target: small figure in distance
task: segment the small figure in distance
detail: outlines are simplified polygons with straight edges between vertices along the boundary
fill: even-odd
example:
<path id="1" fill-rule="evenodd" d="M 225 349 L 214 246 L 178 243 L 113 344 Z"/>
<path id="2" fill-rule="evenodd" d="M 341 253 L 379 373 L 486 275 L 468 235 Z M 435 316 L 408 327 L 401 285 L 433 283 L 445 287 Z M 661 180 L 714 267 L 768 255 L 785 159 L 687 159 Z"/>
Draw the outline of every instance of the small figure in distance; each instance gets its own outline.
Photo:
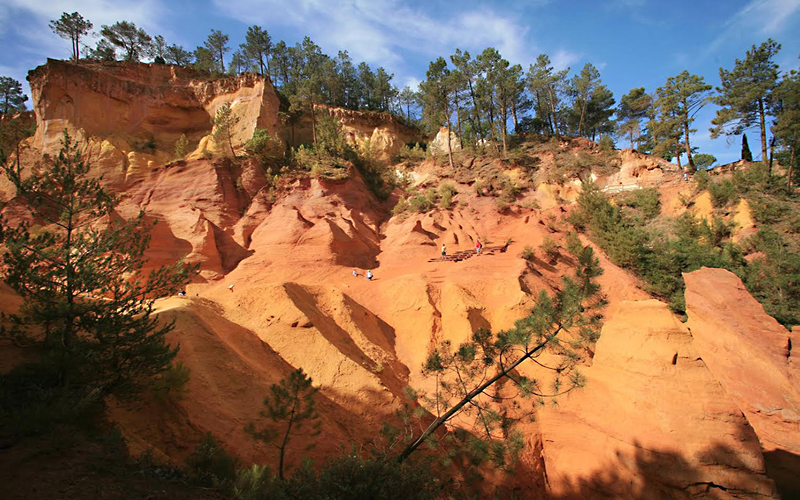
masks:
<path id="1" fill-rule="evenodd" d="M 358 275 L 358 273 L 356 269 L 354 268 L 352 272 L 352 275 L 355 277 L 359 276 Z"/>
<path id="2" fill-rule="evenodd" d="M 182 290 L 178 292 L 178 296 L 182 297 L 186 296 L 186 292 L 183 290 Z"/>
<path id="3" fill-rule="evenodd" d="M 481 255 L 482 245 L 480 238 L 477 239 L 476 248 L 476 255 Z"/>
<path id="4" fill-rule="evenodd" d="M 443 242 L 443 244 L 441 248 L 441 256 L 444 257 L 446 256 L 446 246 Z"/>
<path id="5" fill-rule="evenodd" d="M 684 170 L 683 175 L 684 181 L 687 182 L 688 182 L 689 178 L 688 180 L 688 175 L 687 171 Z"/>
<path id="6" fill-rule="evenodd" d="M 371 281 L 373 277 L 371 270 L 367 270 L 366 275 L 366 279 Z"/>
<path id="7" fill-rule="evenodd" d="M 228 286 L 228 289 L 232 292 L 233 292 L 234 286 L 236 285 L 232 284 Z"/>

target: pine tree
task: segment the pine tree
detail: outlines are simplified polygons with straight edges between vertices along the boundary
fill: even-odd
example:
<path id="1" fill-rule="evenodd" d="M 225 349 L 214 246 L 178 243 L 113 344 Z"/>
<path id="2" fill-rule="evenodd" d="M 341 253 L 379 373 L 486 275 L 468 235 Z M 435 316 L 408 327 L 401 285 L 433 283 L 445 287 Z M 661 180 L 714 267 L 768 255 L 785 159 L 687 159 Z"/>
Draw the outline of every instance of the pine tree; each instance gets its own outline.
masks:
<path id="1" fill-rule="evenodd" d="M 219 64 L 220 73 L 225 73 L 224 54 L 230 50 L 230 49 L 227 45 L 229 39 L 228 35 L 224 34 L 219 30 L 212 30 L 204 44 L 205 47 L 213 57 L 214 61 Z"/>
<path id="2" fill-rule="evenodd" d="M 259 412 L 261 416 L 270 420 L 277 426 L 285 426 L 284 430 L 267 427 L 258 431 L 252 422 L 245 427 L 245 431 L 258 441 L 271 442 L 280 437 L 279 443 L 273 444 L 279 451 L 279 463 L 278 470 L 280 479 L 284 480 L 284 464 L 287 448 L 292 436 L 304 433 L 300 430 L 306 422 L 312 423 L 311 435 L 318 435 L 320 426 L 319 417 L 316 411 L 314 398 L 319 389 L 312 386 L 312 381 L 300 367 L 276 384 L 272 384 L 269 395 L 265 397 L 264 402 L 265 410 Z"/>
<path id="3" fill-rule="evenodd" d="M 423 105 L 423 115 L 432 129 L 437 129 L 444 123 L 447 128 L 447 149 L 450 166 L 453 167 L 452 148 L 450 137 L 451 131 L 451 99 L 452 93 L 450 71 L 445 60 L 440 57 L 436 61 L 432 61 L 426 74 L 426 80 L 420 83 L 420 98 Z"/>
<path id="4" fill-rule="evenodd" d="M 781 150 L 778 154 L 783 157 L 783 162 L 788 166 L 787 177 L 787 182 L 790 188 L 793 184 L 793 178 L 797 171 L 796 166 L 798 159 L 797 150 L 800 137 L 800 72 L 793 70 L 785 75 L 775 93 L 777 98 L 777 119 L 773 128 L 773 134 L 778 139 Z"/>
<path id="5" fill-rule="evenodd" d="M 728 136 L 737 135 L 757 124 L 761 133 L 762 162 L 768 162 L 766 117 L 770 114 L 773 101 L 773 92 L 778 84 L 778 66 L 772 59 L 779 52 L 781 45 L 769 39 L 758 47 L 754 45 L 747 53 L 744 60 L 736 60 L 734 68 L 730 71 L 720 68 L 721 87 L 717 87 L 717 97 L 713 100 L 721 107 L 712 121 L 711 137 L 715 138 L 723 134 Z"/>
<path id="6" fill-rule="evenodd" d="M 742 138 L 741 159 L 745 161 L 752 162 L 752 154 L 748 142 L 746 134 L 742 134 Z"/>
<path id="7" fill-rule="evenodd" d="M 542 290 L 530 315 L 518 321 L 512 329 L 494 334 L 484 329 L 474 332 L 470 340 L 455 348 L 448 342 L 443 342 L 431 352 L 424 366 L 424 372 L 436 378 L 436 393 L 426 400 L 438 417 L 409 443 L 397 458 L 402 462 L 436 434 L 439 428 L 465 412 L 471 413 L 475 423 L 474 432 L 488 441 L 495 462 L 503 464 L 520 448 L 513 434 L 514 410 L 503 405 L 502 384 L 511 384 L 521 397 L 538 398 L 556 397 L 583 386 L 586 380 L 576 369 L 582 350 L 598 338 L 601 317 L 598 310 L 606 304 L 595 279 L 603 272 L 590 246 L 580 250 L 574 276 L 564 278 L 561 287 L 552 297 Z M 550 390 L 546 389 L 540 381 L 523 376 L 515 369 L 529 359 L 553 372 Z M 543 354 L 549 359 L 544 363 Z"/>
<path id="8" fill-rule="evenodd" d="M 80 58 L 80 40 L 82 36 L 87 35 L 94 25 L 91 22 L 83 18 L 77 11 L 70 14 L 64 12 L 59 19 L 50 21 L 49 25 L 52 31 L 62 38 L 69 39 L 72 44 L 72 59 L 77 63 Z"/>
<path id="9" fill-rule="evenodd" d="M 235 153 L 232 141 L 233 134 L 235 125 L 239 122 L 239 117 L 234 114 L 230 105 L 226 103 L 218 109 L 212 122 L 213 127 L 212 136 L 216 144 L 221 145 L 226 143 L 229 147 L 231 155 L 235 157 Z"/>
<path id="10" fill-rule="evenodd" d="M 692 171 L 696 170 L 692 156 L 690 141 L 690 133 L 695 132 L 695 129 L 691 129 L 691 125 L 697 112 L 705 106 L 707 93 L 711 90 L 711 86 L 706 84 L 702 77 L 684 71 L 674 77 L 670 77 L 664 86 L 658 88 L 656 92 L 657 96 L 656 106 L 660 108 L 662 115 L 673 116 L 683 136 L 683 143 L 687 156 L 688 167 Z"/>
<path id="11" fill-rule="evenodd" d="M 173 293 L 187 282 L 194 269 L 178 264 L 156 270 L 147 275 L 142 272 L 149 238 L 142 214 L 129 221 L 111 217 L 118 200 L 102 187 L 99 180 L 88 178 L 89 165 L 83 161 L 77 147 L 65 133 L 61 153 L 32 175 L 23 175 L 21 167 L 4 166 L 5 174 L 17 189 L 17 195 L 34 217 L 15 226 L 3 220 L 5 282 L 25 300 L 20 312 L 10 317 L 12 327 L 3 331 L 4 335 L 38 344 L 42 347 L 47 361 L 58 368 L 63 389 L 81 392 L 85 399 L 100 398 L 107 393 L 124 394 L 135 393 L 151 379 L 168 368 L 178 350 L 166 344 L 165 336 L 173 327 L 172 323 L 160 324 L 153 315 L 154 299 Z"/>
<path id="12" fill-rule="evenodd" d="M 243 53 L 250 59 L 257 62 L 259 66 L 261 75 L 270 75 L 269 57 L 272 47 L 271 38 L 267 31 L 256 25 L 249 27 L 246 34 L 246 42 L 240 46 Z"/>
<path id="13" fill-rule="evenodd" d="M 137 62 L 142 58 L 150 55 L 152 47 L 152 37 L 142 29 L 137 27 L 133 22 L 121 21 L 110 26 L 103 25 L 100 32 L 101 36 L 111 45 L 124 51 L 126 61 L 131 62 Z"/>
<path id="14" fill-rule="evenodd" d="M 644 87 L 640 87 L 633 89 L 621 98 L 617 111 L 618 132 L 629 136 L 630 146 L 634 150 L 634 145 L 641 133 L 641 122 L 646 116 L 653 102 L 653 97 L 646 93 Z"/>

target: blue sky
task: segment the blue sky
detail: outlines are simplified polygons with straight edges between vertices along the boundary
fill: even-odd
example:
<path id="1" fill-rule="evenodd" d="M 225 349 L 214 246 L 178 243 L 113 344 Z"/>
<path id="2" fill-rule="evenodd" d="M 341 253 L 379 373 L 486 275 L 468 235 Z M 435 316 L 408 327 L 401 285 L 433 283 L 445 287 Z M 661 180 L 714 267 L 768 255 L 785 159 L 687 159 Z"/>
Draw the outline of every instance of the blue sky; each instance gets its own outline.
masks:
<path id="1" fill-rule="evenodd" d="M 718 67 L 732 68 L 736 58 L 743 58 L 747 49 L 771 37 L 783 45 L 777 60 L 783 72 L 800 67 L 800 0 L 612 0 L 602 1 L 574 0 L 567 2 L 552 0 L 502 1 L 292 0 L 153 0 L 126 1 L 94 0 L 0 0 L 0 75 L 23 81 L 28 70 L 44 63 L 46 58 L 69 58 L 70 42 L 59 38 L 48 29 L 47 21 L 76 10 L 99 27 L 125 19 L 190 50 L 201 44 L 212 28 L 228 33 L 233 48 L 243 41 L 247 26 L 257 24 L 267 29 L 273 38 L 292 44 L 309 35 L 328 55 L 347 49 L 355 61 L 366 61 L 375 68 L 382 65 L 395 76 L 396 86 L 415 85 L 423 76 L 430 60 L 451 54 L 458 47 L 476 54 L 489 45 L 498 48 L 504 57 L 527 68 L 540 53 L 547 53 L 556 67 L 578 70 L 588 61 L 596 65 L 617 99 L 633 87 L 643 86 L 650 92 L 684 69 L 702 76 L 712 85 L 719 85 Z M 709 139 L 708 128 L 715 107 L 707 106 L 698 117 L 693 144 L 724 162 L 739 159 L 740 140 Z M 757 132 L 750 136 L 751 150 L 757 155 Z"/>

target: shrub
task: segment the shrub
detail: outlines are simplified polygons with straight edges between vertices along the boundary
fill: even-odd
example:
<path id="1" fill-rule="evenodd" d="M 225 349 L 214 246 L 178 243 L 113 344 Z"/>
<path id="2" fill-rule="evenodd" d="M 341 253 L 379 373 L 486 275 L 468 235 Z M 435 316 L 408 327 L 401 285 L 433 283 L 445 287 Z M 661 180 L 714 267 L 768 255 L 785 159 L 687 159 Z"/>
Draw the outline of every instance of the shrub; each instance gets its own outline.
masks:
<path id="1" fill-rule="evenodd" d="M 255 129 L 252 138 L 245 144 L 245 151 L 252 157 L 258 159 L 265 168 L 276 166 L 280 167 L 287 164 L 286 153 L 286 149 L 283 143 L 278 139 L 270 135 L 266 129 Z"/>
<path id="2" fill-rule="evenodd" d="M 407 161 L 417 163 L 424 161 L 427 157 L 427 153 L 423 147 L 418 143 L 411 146 L 408 144 L 403 145 L 394 157 L 396 163 Z"/>
<path id="3" fill-rule="evenodd" d="M 735 186 L 731 180 L 724 179 L 716 182 L 710 182 L 708 186 L 708 190 L 711 197 L 712 205 L 718 208 L 730 205 L 738 198 Z"/>
<path id="4" fill-rule="evenodd" d="M 182 399 L 188 393 L 188 389 L 187 385 L 190 378 L 190 369 L 180 361 L 171 364 L 167 370 L 161 373 L 159 377 L 154 382 L 154 393 L 157 398 L 171 398 L 174 400 Z"/>
<path id="5" fill-rule="evenodd" d="M 551 262 L 556 260 L 560 254 L 558 245 L 553 239 L 548 236 L 546 236 L 539 248 L 543 253 Z"/>
<path id="6" fill-rule="evenodd" d="M 606 152 L 610 152 L 614 150 L 615 146 L 614 141 L 612 137 L 608 135 L 603 135 L 600 139 L 598 143 L 601 149 Z"/>
<path id="7" fill-rule="evenodd" d="M 175 144 L 174 149 L 174 154 L 176 159 L 183 159 L 189 152 L 189 142 L 185 134 L 182 134 Z"/>
<path id="8" fill-rule="evenodd" d="M 440 208 L 445 209 L 449 209 L 452 205 L 452 197 L 458 193 L 454 185 L 448 182 L 445 182 L 440 185 L 438 190 L 439 194 L 439 204 Z"/>
<path id="9" fill-rule="evenodd" d="M 574 256 L 579 256 L 583 250 L 584 246 L 580 240 L 578 235 L 575 231 L 571 231 L 567 234 L 566 241 L 566 248 L 569 253 Z"/>
<path id="10" fill-rule="evenodd" d="M 207 487 L 223 487 L 231 482 L 235 478 L 236 461 L 220 444 L 218 440 L 208 432 L 201 440 L 186 460 L 189 479 L 195 484 Z"/>
<path id="11" fill-rule="evenodd" d="M 633 208 L 640 214 L 643 220 L 649 220 L 657 217 L 660 213 L 660 195 L 658 190 L 654 188 L 643 188 L 624 193 L 617 197 L 616 201 L 619 205 Z"/>
<path id="12" fill-rule="evenodd" d="M 535 252 L 533 248 L 529 245 L 526 245 L 520 255 L 520 257 L 524 259 L 529 261 L 533 261 L 535 258 Z"/>
<path id="13" fill-rule="evenodd" d="M 696 184 L 698 190 L 703 190 L 707 189 L 710 181 L 710 177 L 709 173 L 705 170 L 699 170 L 694 174 L 693 179 Z"/>
<path id="14" fill-rule="evenodd" d="M 433 188 L 429 188 L 423 193 L 418 193 L 409 200 L 409 209 L 418 213 L 424 213 L 431 210 L 435 206 L 436 200 L 436 193 Z"/>

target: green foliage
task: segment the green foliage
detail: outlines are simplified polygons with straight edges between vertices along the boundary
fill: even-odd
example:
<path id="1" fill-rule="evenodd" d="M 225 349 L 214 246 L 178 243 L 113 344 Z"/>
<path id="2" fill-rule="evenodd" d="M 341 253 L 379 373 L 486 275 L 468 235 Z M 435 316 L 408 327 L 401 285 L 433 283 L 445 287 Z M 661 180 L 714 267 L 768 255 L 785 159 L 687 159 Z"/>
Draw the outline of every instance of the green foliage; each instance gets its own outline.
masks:
<path id="1" fill-rule="evenodd" d="M 286 156 L 286 149 L 282 141 L 273 136 L 265 129 L 256 128 L 254 131 L 252 139 L 245 145 L 246 152 L 252 157 L 258 159 L 261 164 L 264 168 L 273 168 L 277 169 L 288 164 Z"/>
<path id="2" fill-rule="evenodd" d="M 206 433 L 193 451 L 186 459 L 187 473 L 188 478 L 192 483 L 200 486 L 224 488 L 236 477 L 236 461 L 221 445 L 217 439 L 210 433 Z"/>
<path id="3" fill-rule="evenodd" d="M 710 176 L 706 170 L 701 169 L 693 175 L 693 179 L 696 184 L 698 189 L 702 191 L 707 189 L 710 182 Z"/>
<path id="4" fill-rule="evenodd" d="M 710 154 L 703 153 L 699 153 L 692 156 L 696 167 L 699 171 L 703 171 L 712 166 L 717 160 L 717 158 Z"/>
<path id="5" fill-rule="evenodd" d="M 419 163 L 425 160 L 427 156 L 427 152 L 419 143 L 415 143 L 412 147 L 407 144 L 403 145 L 395 156 L 395 161 L 399 163 L 405 161 L 413 163 Z"/>
<path id="6" fill-rule="evenodd" d="M 542 242 L 539 247 L 543 254 L 552 262 L 556 260 L 560 256 L 559 246 L 550 236 L 546 236 Z"/>
<path id="7" fill-rule="evenodd" d="M 5 173 L 37 222 L 25 221 L 14 227 L 3 222 L 5 282 L 24 299 L 20 312 L 9 316 L 1 335 L 39 346 L 43 356 L 42 361 L 59 373 L 59 391 L 66 395 L 77 394 L 85 402 L 100 400 L 107 394 L 122 396 L 134 395 L 153 382 L 154 378 L 168 369 L 177 351 L 166 343 L 165 336 L 173 327 L 173 323 L 160 323 L 153 314 L 155 298 L 173 294 L 186 283 L 196 268 L 186 268 L 181 262 L 143 274 L 144 254 L 149 242 L 148 225 L 144 223 L 143 214 L 131 221 L 108 219 L 118 201 L 101 187 L 98 179 L 88 179 L 89 165 L 82 161 L 77 145 L 65 134 L 62 151 L 34 176 L 25 176 L 21 167 L 4 167 Z"/>
<path id="8" fill-rule="evenodd" d="M 578 209 L 571 214 L 570 219 L 576 228 L 590 231 L 592 237 L 603 249 L 615 264 L 634 271 L 647 283 L 650 292 L 667 300 L 675 311 L 682 312 L 685 308 L 683 294 L 684 284 L 681 274 L 698 269 L 703 266 L 725 268 L 741 274 L 744 263 L 740 251 L 730 244 L 722 242 L 730 230 L 718 225 L 714 228 L 707 223 L 695 220 L 691 215 L 685 214 L 674 221 L 671 230 L 655 229 L 644 226 L 644 218 L 624 214 L 621 207 L 613 205 L 604 194 L 591 183 L 587 183 L 578 201 Z"/>
<path id="9" fill-rule="evenodd" d="M 174 155 L 176 159 L 183 159 L 190 151 L 189 147 L 189 142 L 185 134 L 181 134 L 181 136 L 176 142 L 174 148 Z"/>
<path id="10" fill-rule="evenodd" d="M 272 427 L 268 427 L 258 430 L 253 423 L 247 425 L 244 430 L 258 441 L 271 442 L 277 438 L 281 438 L 280 444 L 276 445 L 279 450 L 279 479 L 284 480 L 284 462 L 286 449 L 293 435 L 302 434 L 301 430 L 307 421 L 312 423 L 311 435 L 319 434 L 319 425 L 314 398 L 319 388 L 312 388 L 312 380 L 304 372 L 300 367 L 277 384 L 272 384 L 269 395 L 265 397 L 264 402 L 265 409 L 259 414 L 273 423 Z M 275 426 L 286 428 L 276 430 Z"/>
<path id="11" fill-rule="evenodd" d="M 458 192 L 453 184 L 448 182 L 445 182 L 440 185 L 438 190 L 439 202 L 439 207 L 444 210 L 449 209 L 452 205 L 452 197 Z"/>
<path id="12" fill-rule="evenodd" d="M 17 81 L 9 77 L 2 76 L 0 79 L 0 120 L 4 121 L 10 119 L 11 115 L 25 110 L 25 102 L 28 98 L 22 91 L 22 85 Z M 0 128 L 4 125 L 0 121 Z"/>
<path id="13" fill-rule="evenodd" d="M 503 398 L 494 399 L 489 395 L 504 383 L 516 387 L 522 397 L 533 398 L 555 397 L 582 386 L 585 380 L 574 370 L 584 350 L 597 339 L 601 317 L 599 310 L 605 303 L 595 279 L 603 272 L 591 248 L 586 246 L 577 259 L 575 274 L 571 277 L 564 277 L 561 287 L 552 297 L 542 290 L 530 315 L 516 322 L 513 328 L 496 334 L 484 329 L 475 330 L 469 340 L 457 346 L 448 341 L 442 342 L 431 351 L 424 366 L 424 373 L 435 377 L 437 386 L 435 395 L 424 399 L 430 412 L 440 416 L 406 446 L 399 458 L 401 462 L 407 458 L 423 443 L 433 446 L 447 446 L 447 442 L 434 440 L 435 430 L 462 413 L 470 415 L 475 426 L 466 430 L 481 440 L 462 440 L 463 444 L 472 445 L 468 455 L 478 462 L 489 461 L 506 470 L 513 469 L 520 447 L 513 431 L 514 422 L 531 416 L 516 406 L 507 406 Z M 553 376 L 548 380 L 534 380 L 519 374 L 517 367 L 529 359 L 536 359 L 548 352 L 548 365 L 554 366 Z"/>
<path id="14" fill-rule="evenodd" d="M 141 58 L 149 56 L 152 48 L 152 38 L 142 29 L 137 27 L 134 23 L 126 21 L 121 21 L 109 26 L 104 24 L 100 30 L 100 34 L 107 43 L 107 46 L 119 49 L 123 51 L 125 61 L 132 62 L 139 62 Z"/>
<path id="15" fill-rule="evenodd" d="M 643 188 L 624 193 L 616 197 L 615 200 L 619 206 L 625 207 L 629 207 L 635 210 L 636 216 L 640 217 L 643 221 L 651 220 L 659 215 L 661 210 L 660 198 L 660 194 L 658 190 L 654 188 Z"/>
<path id="16" fill-rule="evenodd" d="M 533 248 L 529 245 L 526 245 L 520 255 L 520 257 L 528 261 L 533 261 L 535 258 L 535 252 Z"/>
<path id="17" fill-rule="evenodd" d="M 753 45 L 743 60 L 736 60 L 734 67 L 731 71 L 720 68 L 721 87 L 716 88 L 717 94 L 713 101 L 720 106 L 712 122 L 711 137 L 715 138 L 721 135 L 738 135 L 758 123 L 761 133 L 762 161 L 767 161 L 768 156 L 766 140 L 766 115 L 769 113 L 774 91 L 778 84 L 778 66 L 773 60 L 781 48 L 780 44 L 769 39 L 757 47 Z M 745 158 L 745 144 L 743 139 L 743 158 Z"/>
<path id="18" fill-rule="evenodd" d="M 576 231 L 571 231 L 567 234 L 566 241 L 566 248 L 568 252 L 572 255 L 576 257 L 580 256 L 581 252 L 583 251 L 584 247 Z"/>
<path id="19" fill-rule="evenodd" d="M 608 152 L 612 152 L 615 148 L 615 144 L 613 138 L 609 135 L 603 135 L 598 142 L 599 145 L 603 151 Z"/>
<path id="20" fill-rule="evenodd" d="M 362 457 L 353 451 L 330 459 L 317 471 L 307 463 L 282 482 L 267 468 L 257 465 L 237 471 L 233 481 L 227 490 L 235 500 L 315 500 L 323 498 L 329 500 L 434 500 L 440 498 L 441 482 L 427 464 L 406 463 L 400 464 L 391 457 Z"/>
<path id="21" fill-rule="evenodd" d="M 72 58 L 76 63 L 80 58 L 80 41 L 81 37 L 88 34 L 93 27 L 92 23 L 84 18 L 77 12 L 70 13 L 64 12 L 58 20 L 51 20 L 49 24 L 52 31 L 60 37 L 71 41 L 72 45 Z"/>
<path id="22" fill-rule="evenodd" d="M 181 360 L 173 363 L 154 380 L 153 389 L 155 396 L 160 399 L 164 399 L 169 398 L 173 400 L 179 400 L 184 398 L 189 391 L 187 385 L 190 379 L 190 370 Z"/>
<path id="23" fill-rule="evenodd" d="M 730 205 L 738 200 L 738 194 L 733 182 L 727 179 L 726 179 L 708 183 L 708 190 L 711 197 L 712 205 L 715 207 L 724 207 Z"/>
<path id="24" fill-rule="evenodd" d="M 418 192 L 408 200 L 410 210 L 419 213 L 424 213 L 429 211 L 435 207 L 437 198 L 436 191 L 432 188 L 428 188 L 427 190 Z"/>
<path id="25" fill-rule="evenodd" d="M 232 140 L 235 126 L 240 120 L 238 116 L 233 112 L 230 104 L 226 103 L 218 109 L 212 121 L 213 130 L 212 137 L 216 144 L 224 149 L 224 145 L 228 145 L 231 156 L 235 156 L 235 153 Z"/>

